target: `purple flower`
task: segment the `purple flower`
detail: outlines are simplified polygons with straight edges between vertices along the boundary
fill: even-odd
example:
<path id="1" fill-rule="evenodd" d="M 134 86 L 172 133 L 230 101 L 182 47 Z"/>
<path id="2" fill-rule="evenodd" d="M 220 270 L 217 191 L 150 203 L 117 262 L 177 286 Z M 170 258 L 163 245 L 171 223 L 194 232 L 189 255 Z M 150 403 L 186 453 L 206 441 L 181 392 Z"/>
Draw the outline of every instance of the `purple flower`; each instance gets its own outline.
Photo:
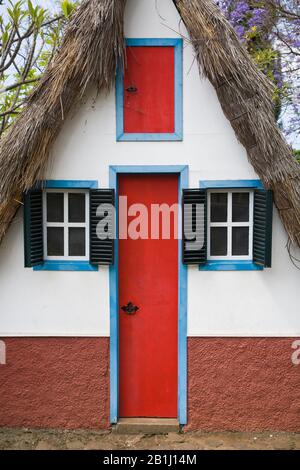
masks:
<path id="1" fill-rule="evenodd" d="M 250 9 L 249 4 L 245 1 L 241 1 L 236 4 L 236 11 L 241 15 L 245 15 Z"/>
<path id="2" fill-rule="evenodd" d="M 249 12 L 250 8 L 247 2 L 243 1 L 241 1 L 236 4 L 234 9 L 232 10 L 230 15 L 230 19 L 234 25 L 242 23 L 245 19 L 245 15 Z"/>
<path id="3" fill-rule="evenodd" d="M 248 22 L 250 28 L 254 26 L 258 26 L 257 27 L 261 26 L 265 23 L 266 17 L 266 10 L 261 8 L 257 8 L 259 9 L 255 9 L 251 12 L 251 16 Z"/>
<path id="4" fill-rule="evenodd" d="M 295 38 L 297 39 L 293 39 L 292 42 L 292 46 L 296 48 L 300 48 L 300 38 Z M 300 35 L 300 32 L 299 33 Z"/>
<path id="5" fill-rule="evenodd" d="M 245 42 L 251 54 L 266 51 L 265 60 L 263 54 L 259 55 L 263 62 L 259 65 L 267 75 L 271 72 L 278 91 L 279 98 L 285 111 L 285 116 L 282 120 L 282 126 L 286 135 L 290 134 L 296 128 L 300 128 L 300 107 L 299 84 L 300 78 L 299 73 L 300 57 L 292 52 L 300 48 L 300 19 L 292 16 L 286 16 L 279 14 L 275 16 L 269 16 L 270 10 L 264 6 L 265 2 L 253 2 L 253 0 L 214 0 L 220 9 L 233 26 L 241 42 Z M 298 0 L 273 0 L 273 4 L 284 7 L 288 10 L 297 12 Z M 268 49 L 272 54 L 268 56 Z"/>
<path id="6" fill-rule="evenodd" d="M 276 69 L 275 69 L 273 74 L 274 76 L 275 81 L 278 88 L 282 88 L 283 86 L 282 75 L 280 71 Z"/>
<path id="7" fill-rule="evenodd" d="M 236 27 L 235 25 L 235 30 L 237 34 L 240 39 L 244 39 L 245 33 L 245 27 L 241 25 L 237 25 Z"/>

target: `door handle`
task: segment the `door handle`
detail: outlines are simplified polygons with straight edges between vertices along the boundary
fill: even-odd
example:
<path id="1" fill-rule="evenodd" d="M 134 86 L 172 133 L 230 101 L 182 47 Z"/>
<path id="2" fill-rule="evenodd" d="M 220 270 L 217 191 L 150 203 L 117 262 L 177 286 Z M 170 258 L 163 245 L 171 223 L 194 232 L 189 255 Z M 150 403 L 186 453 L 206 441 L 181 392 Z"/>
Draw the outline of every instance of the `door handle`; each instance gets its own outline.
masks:
<path id="1" fill-rule="evenodd" d="M 133 86 L 128 86 L 130 87 L 126 88 L 126 91 L 129 93 L 136 93 L 138 91 L 137 87 Z"/>
<path id="2" fill-rule="evenodd" d="M 128 302 L 128 304 L 121 307 L 122 310 L 126 313 L 130 315 L 135 314 L 139 308 L 140 307 L 135 306 L 132 302 Z"/>

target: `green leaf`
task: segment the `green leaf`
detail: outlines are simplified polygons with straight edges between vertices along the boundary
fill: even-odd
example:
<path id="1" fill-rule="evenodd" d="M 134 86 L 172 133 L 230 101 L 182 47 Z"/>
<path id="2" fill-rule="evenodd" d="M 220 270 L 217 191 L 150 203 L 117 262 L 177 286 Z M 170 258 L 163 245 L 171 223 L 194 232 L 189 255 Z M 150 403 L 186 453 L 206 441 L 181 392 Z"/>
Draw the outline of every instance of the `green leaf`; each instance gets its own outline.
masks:
<path id="1" fill-rule="evenodd" d="M 59 17 L 56 11 L 44 9 L 42 0 L 6 0 L 5 5 L 5 15 L 0 15 L 0 23 L 1 27 L 0 38 L 4 61 L 8 63 L 10 58 L 9 51 L 6 50 L 10 36 L 14 33 L 12 50 L 20 39 L 21 42 L 15 62 L 5 71 L 0 74 L 0 87 L 3 91 L 7 86 L 26 80 L 30 80 L 39 78 L 48 65 L 60 44 L 69 18 L 78 3 L 77 1 L 61 0 L 57 3 L 62 7 Z M 6 130 L 23 108 L 28 96 L 36 85 L 36 82 L 15 87 L 16 88 L 0 94 L 0 113 L 9 113 L 0 120 L 0 126 L 3 124 L 2 132 Z M 31 58 L 30 52 L 35 43 L 35 52 Z M 25 73 L 25 64 L 27 64 L 29 69 Z M 13 111 L 12 107 L 17 109 Z"/>
<path id="2" fill-rule="evenodd" d="M 2 37 L 2 42 L 3 46 L 5 46 L 8 40 L 8 38 L 9 34 L 7 30 L 3 32 Z"/>
<path id="3" fill-rule="evenodd" d="M 61 3 L 61 8 L 63 13 L 66 18 L 68 18 L 73 11 L 75 7 L 75 5 L 71 2 L 67 0 L 63 0 Z"/>
<path id="4" fill-rule="evenodd" d="M 31 1 L 32 0 L 28 0 L 27 4 L 28 10 L 29 13 L 32 18 L 34 18 L 35 14 L 35 10 Z"/>

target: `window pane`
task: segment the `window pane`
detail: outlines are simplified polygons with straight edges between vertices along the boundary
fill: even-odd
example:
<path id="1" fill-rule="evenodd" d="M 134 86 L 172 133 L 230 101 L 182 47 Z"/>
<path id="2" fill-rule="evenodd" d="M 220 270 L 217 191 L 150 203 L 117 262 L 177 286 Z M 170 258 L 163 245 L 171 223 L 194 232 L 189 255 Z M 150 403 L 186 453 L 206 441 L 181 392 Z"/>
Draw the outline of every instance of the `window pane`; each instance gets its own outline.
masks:
<path id="1" fill-rule="evenodd" d="M 62 227 L 48 227 L 47 230 L 47 255 L 50 256 L 64 256 L 64 228 Z"/>
<path id="2" fill-rule="evenodd" d="M 227 254 L 227 228 L 225 227 L 211 227 L 210 245 L 210 252 L 211 256 L 226 256 Z"/>
<path id="3" fill-rule="evenodd" d="M 248 255 L 249 253 L 249 228 L 247 227 L 233 227 L 232 230 L 232 255 Z"/>
<path id="4" fill-rule="evenodd" d="M 227 200 L 228 196 L 227 193 L 211 193 L 211 208 L 210 212 L 211 222 L 226 222 L 227 220 Z"/>
<path id="5" fill-rule="evenodd" d="M 69 228 L 69 256 L 84 256 L 86 255 L 85 248 L 85 228 Z"/>
<path id="6" fill-rule="evenodd" d="M 84 193 L 69 193 L 68 196 L 69 221 L 71 223 L 81 222 L 85 222 L 85 197 L 86 197 Z"/>
<path id="7" fill-rule="evenodd" d="M 232 196 L 232 221 L 235 222 L 245 222 L 249 221 L 249 193 L 244 192 L 242 193 L 233 193 Z"/>
<path id="8" fill-rule="evenodd" d="M 64 194 L 62 193 L 47 193 L 47 221 L 50 222 L 64 222 Z"/>

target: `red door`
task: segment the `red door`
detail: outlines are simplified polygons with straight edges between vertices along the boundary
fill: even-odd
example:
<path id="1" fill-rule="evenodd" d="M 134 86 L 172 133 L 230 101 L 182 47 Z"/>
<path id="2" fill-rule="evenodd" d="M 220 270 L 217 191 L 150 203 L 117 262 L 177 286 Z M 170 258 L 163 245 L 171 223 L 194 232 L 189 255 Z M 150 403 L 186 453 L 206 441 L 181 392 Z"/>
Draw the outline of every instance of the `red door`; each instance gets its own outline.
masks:
<path id="1" fill-rule="evenodd" d="M 119 417 L 177 417 L 178 335 L 178 241 L 174 236 L 174 224 L 177 219 L 171 216 L 171 239 L 162 239 L 162 230 L 160 229 L 159 239 L 129 239 L 119 240 L 119 327 L 120 333 L 119 356 Z M 119 177 L 119 196 L 127 196 L 128 208 L 135 203 L 144 204 L 148 210 L 148 227 L 151 234 L 151 204 L 165 204 L 171 205 L 178 202 L 178 177 L 174 175 L 154 175 L 123 175 Z M 123 311 L 121 307 L 126 305 L 131 302 L 140 309 L 133 315 Z M 136 217 L 128 217 L 129 224 Z"/>
<path id="2" fill-rule="evenodd" d="M 135 46 L 133 47 L 127 47 L 125 75 L 124 78 L 124 129 L 125 133 L 171 133 L 175 132 L 175 85 L 174 68 L 175 64 L 174 47 L 148 47 Z"/>

